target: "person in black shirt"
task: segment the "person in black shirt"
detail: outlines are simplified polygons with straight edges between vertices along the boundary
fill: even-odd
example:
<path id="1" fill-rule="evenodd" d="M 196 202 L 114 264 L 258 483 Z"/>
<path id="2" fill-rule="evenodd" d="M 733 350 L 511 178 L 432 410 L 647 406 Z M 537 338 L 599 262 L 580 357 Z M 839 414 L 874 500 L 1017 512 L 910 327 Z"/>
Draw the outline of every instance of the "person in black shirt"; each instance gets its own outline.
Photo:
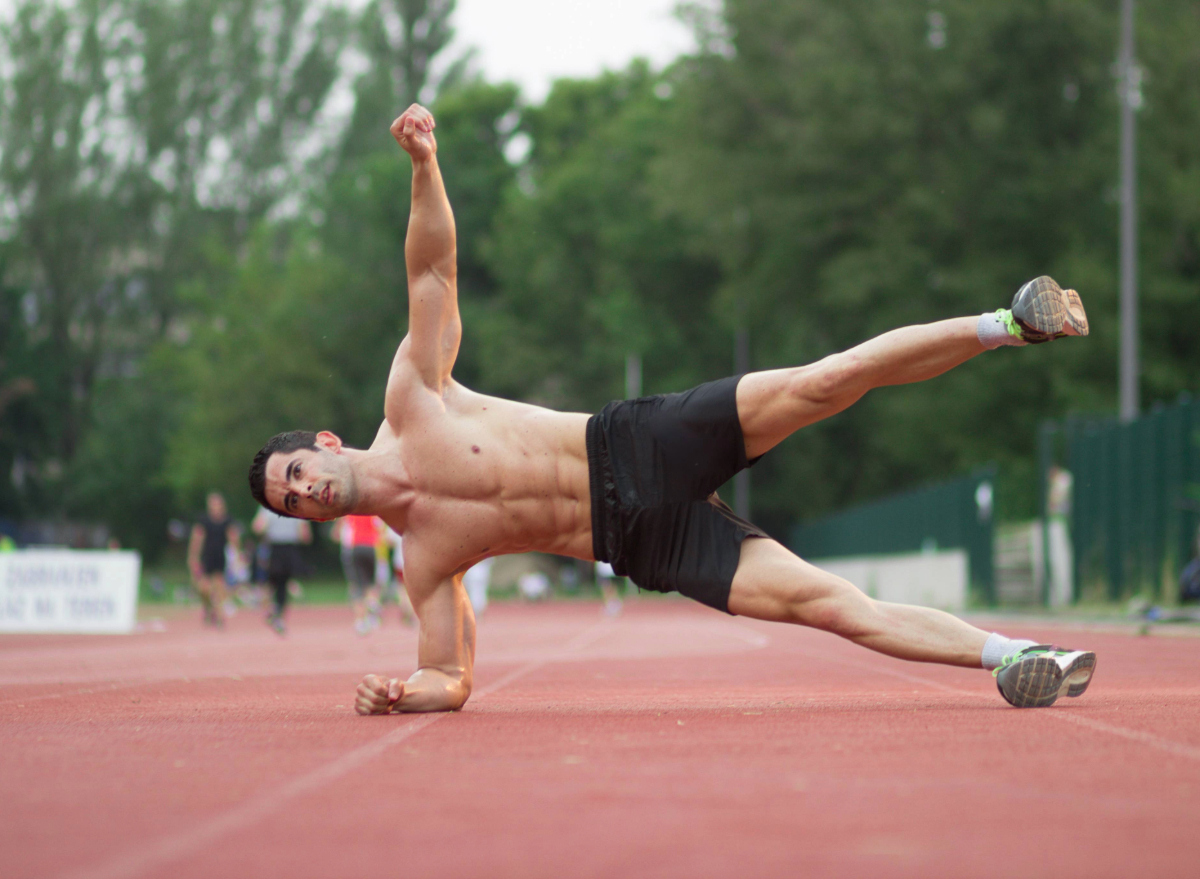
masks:
<path id="1" fill-rule="evenodd" d="M 188 561 L 189 569 L 203 605 L 205 624 L 223 628 L 225 618 L 224 606 L 227 596 L 225 575 L 227 546 L 231 545 L 240 553 L 240 533 L 234 521 L 229 517 L 223 496 L 218 492 L 212 492 L 207 496 L 207 515 L 193 525 L 188 550 Z"/>

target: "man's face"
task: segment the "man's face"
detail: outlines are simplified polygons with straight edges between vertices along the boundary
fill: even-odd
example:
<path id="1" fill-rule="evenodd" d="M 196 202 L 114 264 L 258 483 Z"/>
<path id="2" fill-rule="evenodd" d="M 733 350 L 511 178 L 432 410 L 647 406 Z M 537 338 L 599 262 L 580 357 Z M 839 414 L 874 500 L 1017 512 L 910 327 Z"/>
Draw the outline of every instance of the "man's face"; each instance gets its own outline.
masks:
<path id="1" fill-rule="evenodd" d="M 301 449 L 290 452 L 277 452 L 268 460 L 265 475 L 266 498 L 275 507 L 297 517 L 322 521 L 339 517 L 350 512 L 355 496 L 354 476 L 347 460 L 341 453 L 341 441 L 331 434 L 324 432 L 317 437 L 317 450 Z"/>

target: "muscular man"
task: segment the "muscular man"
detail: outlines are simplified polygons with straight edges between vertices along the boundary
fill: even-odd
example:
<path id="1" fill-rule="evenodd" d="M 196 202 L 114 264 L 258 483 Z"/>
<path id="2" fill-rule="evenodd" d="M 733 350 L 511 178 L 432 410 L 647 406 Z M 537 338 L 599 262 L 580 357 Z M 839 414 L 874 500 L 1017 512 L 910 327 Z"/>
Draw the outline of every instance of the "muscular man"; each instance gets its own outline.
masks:
<path id="1" fill-rule="evenodd" d="M 334 433 L 293 431 L 273 437 L 256 457 L 250 471 L 251 490 L 259 501 L 286 515 L 324 520 L 352 513 L 377 515 L 404 536 L 407 587 L 421 625 L 417 671 L 405 681 L 368 674 L 357 689 L 356 710 L 362 714 L 459 709 L 471 695 L 476 623 L 462 585 L 462 572 L 486 557 L 533 550 L 607 562 L 643 589 L 680 592 L 724 612 L 821 628 L 896 658 L 997 670 L 1000 690 L 1014 706 L 1047 706 L 1060 695 L 1080 696 L 1090 679 L 1096 656 L 991 635 L 941 611 L 874 601 L 847 582 L 809 564 L 730 511 L 715 495 L 716 488 L 800 428 L 844 410 L 872 388 L 930 379 L 993 347 L 1088 333 L 1087 319 L 1077 294 L 1043 277 L 1024 285 L 1009 310 L 899 329 L 809 365 L 753 373 L 706 384 L 683 393 L 612 403 L 595 416 L 554 411 L 474 393 L 451 378 L 462 332 L 456 289 L 455 225 L 437 164 L 433 116 L 415 104 L 392 123 L 391 132 L 413 161 L 412 204 L 405 250 L 408 277 L 409 329 L 391 364 L 382 423 L 369 449 L 350 449 Z"/>

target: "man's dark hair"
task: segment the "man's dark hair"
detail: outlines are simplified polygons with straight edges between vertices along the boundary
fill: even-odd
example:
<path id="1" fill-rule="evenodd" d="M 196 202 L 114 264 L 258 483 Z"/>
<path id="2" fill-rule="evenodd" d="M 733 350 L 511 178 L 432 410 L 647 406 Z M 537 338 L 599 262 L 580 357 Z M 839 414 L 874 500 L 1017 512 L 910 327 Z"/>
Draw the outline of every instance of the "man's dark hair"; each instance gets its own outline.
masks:
<path id="1" fill-rule="evenodd" d="M 255 456 L 249 471 L 249 481 L 251 493 L 259 504 L 282 516 L 296 518 L 287 512 L 279 509 L 268 502 L 265 493 L 265 472 L 268 460 L 275 453 L 285 453 L 303 449 L 317 450 L 315 431 L 294 430 L 278 434 L 270 439 Z"/>

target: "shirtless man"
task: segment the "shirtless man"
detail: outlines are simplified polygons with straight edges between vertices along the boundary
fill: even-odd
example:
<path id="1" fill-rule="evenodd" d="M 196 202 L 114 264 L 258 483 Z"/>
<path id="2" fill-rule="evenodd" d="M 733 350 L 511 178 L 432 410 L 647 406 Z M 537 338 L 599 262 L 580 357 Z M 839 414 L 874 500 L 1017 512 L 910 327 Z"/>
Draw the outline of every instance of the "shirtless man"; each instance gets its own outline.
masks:
<path id="1" fill-rule="evenodd" d="M 461 709 L 472 691 L 475 621 L 462 584 L 462 573 L 484 558 L 507 553 L 538 551 L 608 562 L 644 589 L 675 590 L 727 613 L 817 627 L 896 658 L 996 670 L 1001 693 L 1015 706 L 1049 705 L 1060 695 L 1080 696 L 1091 676 L 1096 656 L 991 635 L 939 610 L 874 601 L 849 583 L 803 561 L 755 526 L 736 517 L 714 494 L 717 487 L 797 430 L 848 408 L 871 388 L 930 379 L 993 347 L 1088 333 L 1086 316 L 1077 294 L 1041 277 L 1021 287 L 1010 310 L 899 329 L 809 365 L 746 374 L 675 394 L 609 404 L 598 416 L 559 412 L 472 392 L 451 377 L 462 334 L 457 300 L 455 223 L 438 168 L 433 116 L 415 104 L 391 124 L 392 135 L 413 160 L 412 205 L 405 248 L 410 326 L 390 366 L 382 423 L 369 449 L 350 449 L 334 433 L 294 431 L 276 436 L 257 454 L 249 475 L 256 500 L 285 515 L 325 521 L 352 513 L 378 516 L 404 536 L 406 584 L 420 624 L 417 671 L 405 681 L 368 674 L 357 689 L 356 708 L 360 715 Z"/>

